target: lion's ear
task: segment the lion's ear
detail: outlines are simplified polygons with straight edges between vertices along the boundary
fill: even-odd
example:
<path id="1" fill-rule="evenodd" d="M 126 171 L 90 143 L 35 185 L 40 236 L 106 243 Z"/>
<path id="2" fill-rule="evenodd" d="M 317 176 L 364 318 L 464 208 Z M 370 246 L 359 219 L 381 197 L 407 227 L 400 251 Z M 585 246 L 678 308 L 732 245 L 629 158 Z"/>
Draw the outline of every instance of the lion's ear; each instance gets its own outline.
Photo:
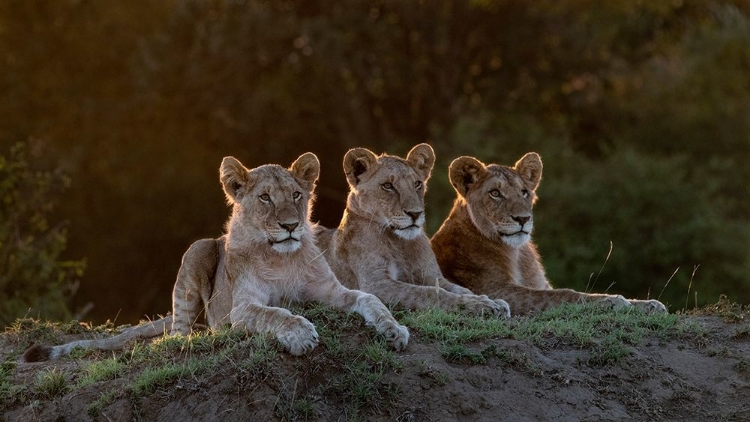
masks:
<path id="1" fill-rule="evenodd" d="M 532 152 L 526 154 L 519 160 L 515 163 L 514 168 L 529 185 L 531 186 L 532 190 L 536 190 L 541 180 L 543 166 L 539 154 Z"/>
<path id="2" fill-rule="evenodd" d="M 316 155 L 311 152 L 307 152 L 298 157 L 290 167 L 289 170 L 293 176 L 301 186 L 309 192 L 313 191 L 320 172 L 320 163 Z"/>
<path id="3" fill-rule="evenodd" d="M 345 155 L 343 162 L 343 167 L 348 183 L 352 186 L 356 186 L 360 181 L 360 176 L 372 168 L 377 163 L 377 156 L 369 150 L 365 148 L 356 148 L 354 149 L 350 149 Z"/>
<path id="4" fill-rule="evenodd" d="M 239 201 L 243 193 L 245 188 L 249 182 L 249 170 L 242 165 L 239 160 L 238 160 L 231 156 L 223 158 L 220 168 L 220 180 L 229 203 L 233 204 Z"/>
<path id="5" fill-rule="evenodd" d="M 485 165 L 474 157 L 464 156 L 454 159 L 449 168 L 449 178 L 452 185 L 460 196 L 465 196 L 470 188 L 476 183 L 479 178 L 487 172 Z"/>
<path id="6" fill-rule="evenodd" d="M 435 156 L 433 148 L 429 144 L 423 143 L 417 145 L 411 149 L 407 156 L 407 160 L 417 171 L 425 182 L 430 177 L 431 171 L 435 162 Z"/>

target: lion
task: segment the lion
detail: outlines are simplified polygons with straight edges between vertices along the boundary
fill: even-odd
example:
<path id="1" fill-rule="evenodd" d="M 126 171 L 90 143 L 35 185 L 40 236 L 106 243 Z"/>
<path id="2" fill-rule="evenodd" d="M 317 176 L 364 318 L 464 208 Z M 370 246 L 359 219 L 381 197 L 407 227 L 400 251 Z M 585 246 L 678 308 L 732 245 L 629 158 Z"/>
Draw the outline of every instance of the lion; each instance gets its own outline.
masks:
<path id="1" fill-rule="evenodd" d="M 215 329 L 225 324 L 252 333 L 272 333 L 290 355 L 301 355 L 311 351 L 319 342 L 318 332 L 310 321 L 283 308 L 282 303 L 313 301 L 362 315 L 366 323 L 382 334 L 393 348 L 400 350 L 407 346 L 409 335 L 407 328 L 397 323 L 390 312 L 376 296 L 344 287 L 337 279 L 316 245 L 308 215 L 314 199 L 313 192 L 320 168 L 319 160 L 312 152 L 301 155 L 287 170 L 277 165 L 265 165 L 249 170 L 233 157 L 224 157 L 220 169 L 220 178 L 227 200 L 233 209 L 226 227 L 226 234 L 217 239 L 204 239 L 193 243 L 184 255 L 173 291 L 173 315 L 150 323 L 137 326 L 111 338 L 79 341 L 49 348 L 35 347 L 25 353 L 24 360 L 29 361 L 59 358 L 77 347 L 111 350 L 119 349 L 130 340 L 162 334 L 171 326 L 171 334 L 189 334 L 203 311 L 209 327 Z"/>
<path id="2" fill-rule="evenodd" d="M 449 179 L 458 195 L 449 215 L 430 241 L 442 272 L 448 279 L 476 293 L 503 299 L 509 303 L 513 314 L 524 314 L 545 309 L 569 302 L 576 303 L 595 301 L 614 308 L 634 306 L 648 312 L 666 312 L 666 307 L 657 300 L 627 300 L 620 295 L 594 294 L 565 289 L 554 289 L 547 278 L 535 245 L 531 240 L 531 233 L 534 225 L 532 209 L 537 199 L 536 191 L 542 177 L 542 161 L 537 153 L 529 152 L 511 167 L 494 164 L 486 165 L 473 157 L 463 156 L 456 159 L 449 165 Z"/>
<path id="3" fill-rule="evenodd" d="M 462 310 L 476 314 L 487 313 L 509 317 L 508 304 L 501 300 L 492 300 L 485 296 L 474 295 L 471 291 L 448 281 L 442 274 L 423 229 L 425 219 L 424 196 L 435 158 L 433 150 L 428 144 L 419 144 L 410 151 L 405 159 L 385 154 L 378 156 L 366 148 L 351 149 L 345 155 L 343 162 L 344 171 L 350 188 L 345 212 L 338 228 L 330 229 L 318 226 L 316 230 L 318 244 L 338 279 L 347 287 L 372 293 L 388 305 L 399 305 L 409 309 L 436 307 L 451 311 Z"/>

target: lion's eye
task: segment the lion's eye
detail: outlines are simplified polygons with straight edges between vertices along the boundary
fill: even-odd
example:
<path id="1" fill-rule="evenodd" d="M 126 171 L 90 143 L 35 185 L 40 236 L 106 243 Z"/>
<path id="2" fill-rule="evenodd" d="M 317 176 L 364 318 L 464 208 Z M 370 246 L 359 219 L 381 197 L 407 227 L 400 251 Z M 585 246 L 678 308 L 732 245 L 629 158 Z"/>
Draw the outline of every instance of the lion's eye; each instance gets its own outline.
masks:
<path id="1" fill-rule="evenodd" d="M 415 189 L 418 190 L 422 188 L 423 184 L 421 181 L 416 181 L 415 184 Z"/>
<path id="2" fill-rule="evenodd" d="M 388 182 L 386 182 L 381 185 L 383 189 L 387 191 L 391 191 L 393 190 L 393 186 L 392 183 Z"/>
<path id="3" fill-rule="evenodd" d="M 495 189 L 494 189 L 489 192 L 489 193 L 491 197 L 496 198 L 501 198 L 502 195 L 501 194 L 499 190 Z"/>
<path id="4" fill-rule="evenodd" d="M 296 191 L 295 191 L 292 196 L 294 200 L 298 200 L 302 195 L 300 192 Z"/>
<path id="5" fill-rule="evenodd" d="M 529 191 L 525 189 L 523 191 L 522 189 L 522 194 L 524 198 L 528 198 L 529 196 Z"/>
<path id="6" fill-rule="evenodd" d="M 270 202 L 271 197 L 267 194 L 263 194 L 259 197 L 262 202 Z"/>

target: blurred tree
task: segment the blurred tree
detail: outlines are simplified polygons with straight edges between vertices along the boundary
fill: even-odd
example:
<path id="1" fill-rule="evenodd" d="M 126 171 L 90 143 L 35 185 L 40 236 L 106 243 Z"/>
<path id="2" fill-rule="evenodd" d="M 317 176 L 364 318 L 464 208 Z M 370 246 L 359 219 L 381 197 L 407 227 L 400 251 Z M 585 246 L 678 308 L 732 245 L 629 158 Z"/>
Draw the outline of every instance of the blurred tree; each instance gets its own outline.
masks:
<path id="1" fill-rule="evenodd" d="M 430 141 L 439 153 L 428 197 L 429 231 L 434 231 L 449 209 L 454 194 L 447 181 L 447 164 L 457 155 L 474 155 L 486 162 L 511 163 L 529 149 L 541 152 L 547 168 L 539 209 L 537 238 L 557 286 L 574 285 L 598 269 L 611 239 L 616 248 L 602 276 L 618 281 L 612 291 L 642 295 L 673 268 L 702 264 L 698 275 L 715 287 L 703 299 L 722 291 L 737 299 L 747 298 L 749 282 L 742 272 L 750 254 L 750 243 L 743 233 L 719 243 L 717 233 L 749 225 L 750 167 L 742 164 L 750 153 L 750 87 L 748 83 L 750 5 L 744 0 L 685 0 L 662 2 L 543 0 L 527 2 L 504 0 L 375 0 L 294 2 L 282 0 L 92 2 L 77 0 L 10 1 L 0 3 L 0 134 L 0 147 L 30 137 L 47 140 L 41 165 L 63 168 L 75 180 L 56 213 L 70 222 L 70 256 L 87 256 L 89 266 L 74 304 L 97 303 L 91 317 L 100 321 L 120 314 L 120 322 L 133 322 L 145 313 L 165 312 L 181 255 L 194 239 L 218 235 L 227 213 L 216 176 L 222 156 L 235 155 L 251 167 L 270 162 L 287 165 L 303 151 L 318 153 L 323 167 L 313 219 L 330 226 L 339 223 L 347 191 L 340 161 L 347 149 L 356 146 L 402 154 L 417 142 Z M 677 222 L 664 230 L 658 251 L 671 251 L 658 258 L 639 249 L 641 236 L 627 237 L 624 225 L 640 206 L 654 222 L 673 212 L 667 201 L 643 208 L 648 195 L 680 191 L 671 199 L 682 207 Z M 550 206 L 548 197 L 563 205 L 602 194 L 586 213 L 575 207 Z M 662 298 L 682 304 L 682 286 L 674 281 Z M 545 221 L 589 221 L 586 227 L 552 228 Z M 632 198 L 608 191 L 621 185 L 633 185 Z M 638 165 L 641 179 L 634 179 L 622 162 Z M 682 195 L 687 188 L 701 190 L 692 203 Z M 702 229 L 722 225 L 706 242 Z"/>
<path id="2" fill-rule="evenodd" d="M 692 164 L 687 155 L 677 154 L 669 158 L 647 155 L 625 147 L 608 155 L 606 161 L 598 162 L 572 155 L 556 162 L 546 178 L 539 205 L 537 238 L 545 247 L 545 262 L 550 276 L 559 278 L 558 284 L 583 289 L 611 290 L 632 297 L 658 297 L 671 305 L 673 310 L 684 307 L 694 266 L 700 264 L 700 270 L 696 272 L 691 291 L 699 293 L 699 299 L 715 301 L 720 293 L 730 293 L 737 301 L 750 296 L 750 288 L 744 275 L 750 270 L 750 261 L 746 260 L 750 241 L 750 226 L 740 220 L 728 219 L 716 185 L 691 178 Z M 661 295 L 662 290 L 677 267 L 681 268 Z M 614 249 L 608 258 L 610 240 Z M 692 294 L 689 303 L 693 304 Z"/>
<path id="3" fill-rule="evenodd" d="M 79 285 L 78 278 L 83 274 L 84 262 L 63 260 L 59 257 L 66 247 L 67 232 L 63 223 L 51 225 L 49 219 L 64 190 L 69 186 L 69 179 L 57 172 L 35 170 L 31 164 L 25 143 L 17 143 L 7 155 L 0 155 L 0 268 L 4 269 L 0 275 L 0 325 L 8 324 L 18 317 L 30 316 L 54 319 L 67 319 L 71 317 L 69 302 Z"/>

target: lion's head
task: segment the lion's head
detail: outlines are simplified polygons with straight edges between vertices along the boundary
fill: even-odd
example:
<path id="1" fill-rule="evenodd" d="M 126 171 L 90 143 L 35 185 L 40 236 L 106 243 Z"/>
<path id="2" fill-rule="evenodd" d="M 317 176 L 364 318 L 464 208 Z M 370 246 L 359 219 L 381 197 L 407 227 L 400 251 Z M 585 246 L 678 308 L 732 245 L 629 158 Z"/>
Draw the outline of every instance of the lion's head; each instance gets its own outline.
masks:
<path id="1" fill-rule="evenodd" d="M 312 153 L 304 153 L 288 169 L 275 165 L 265 165 L 249 170 L 233 157 L 224 157 L 220 167 L 220 179 L 228 201 L 234 207 L 229 226 L 232 236 L 241 236 L 246 241 L 269 244 L 276 252 L 294 252 L 300 248 L 302 236 L 309 236 L 310 230 L 308 219 L 308 214 L 313 198 L 313 192 L 320 168 L 318 158 Z"/>
<path id="2" fill-rule="evenodd" d="M 518 247 L 530 240 L 530 235 L 533 228 L 533 219 L 532 208 L 536 200 L 536 191 L 542 176 L 542 162 L 538 153 L 530 152 L 525 155 L 512 167 L 493 164 L 487 165 L 472 157 L 465 156 L 454 159 L 449 168 L 449 176 L 451 183 L 459 195 L 459 200 L 464 200 L 473 223 L 485 237 L 497 241 L 501 241 L 513 247 Z"/>
<path id="3" fill-rule="evenodd" d="M 396 235 L 406 240 L 418 238 L 425 220 L 424 211 L 424 198 L 426 187 L 435 159 L 434 152 L 428 144 L 419 144 L 410 151 L 405 159 L 385 154 L 377 156 L 368 149 L 360 148 L 349 150 L 344 157 L 343 166 L 350 188 L 347 204 L 348 209 L 359 215 L 365 216 L 378 223 L 386 230 L 390 230 Z"/>

